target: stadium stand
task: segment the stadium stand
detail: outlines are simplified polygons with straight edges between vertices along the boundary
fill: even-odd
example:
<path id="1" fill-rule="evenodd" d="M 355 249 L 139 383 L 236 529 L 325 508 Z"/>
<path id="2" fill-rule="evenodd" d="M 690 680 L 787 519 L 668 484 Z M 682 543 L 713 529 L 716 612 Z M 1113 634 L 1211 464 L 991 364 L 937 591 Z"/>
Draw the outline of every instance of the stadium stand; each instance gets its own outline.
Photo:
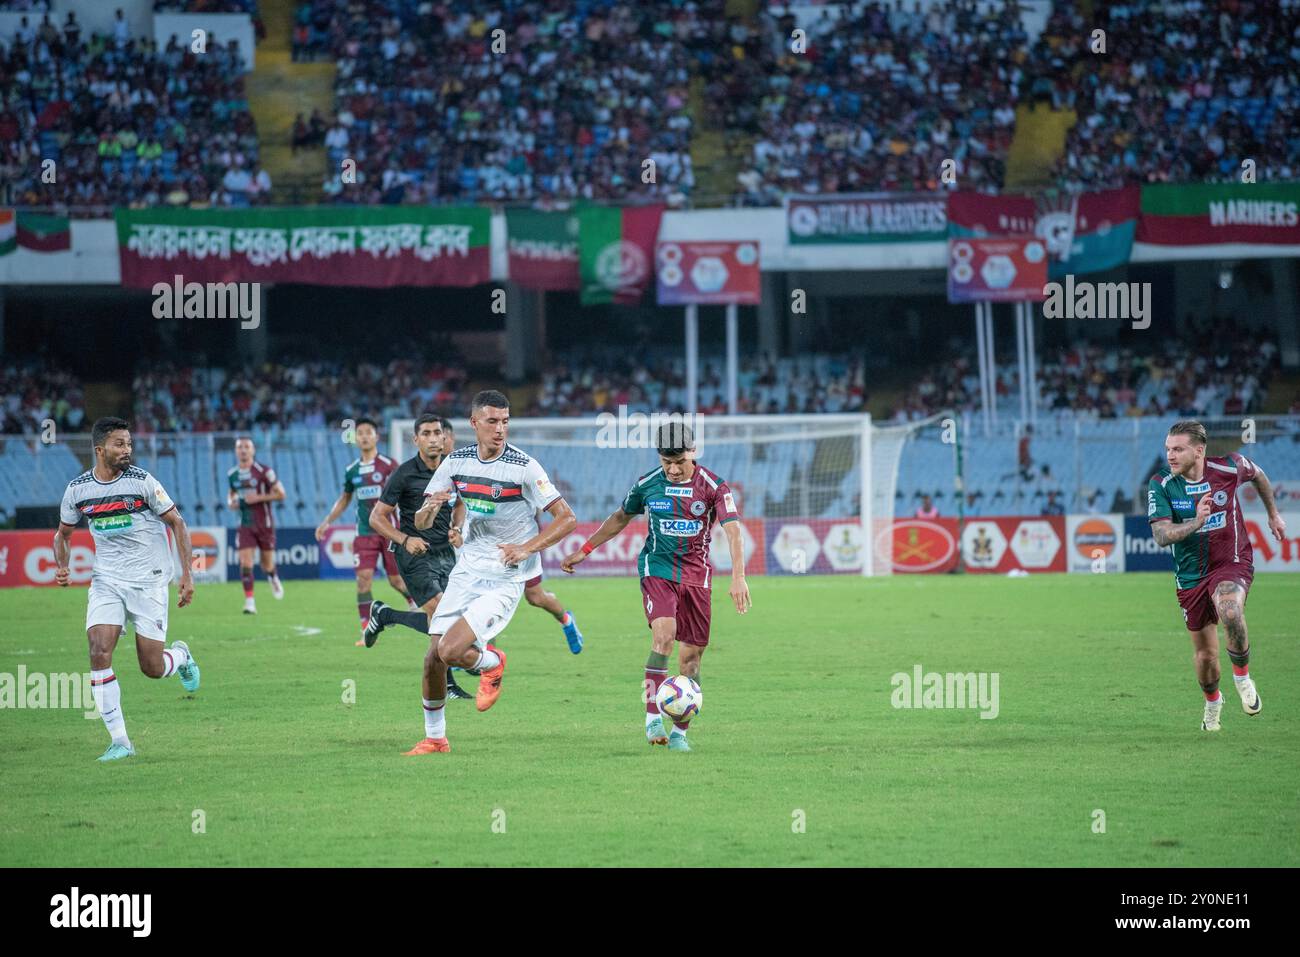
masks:
<path id="1" fill-rule="evenodd" d="M 77 215 L 104 215 L 113 205 L 248 205 L 261 196 L 256 129 L 245 98 L 236 47 L 215 46 L 200 58 L 173 40 L 162 50 L 151 41 L 99 34 L 84 36 L 74 19 L 56 28 L 48 16 L 37 25 L 0 40 L 0 178 L 10 182 L 10 201 L 19 206 L 67 206 Z M 54 160 L 61 174 L 51 183 L 41 177 L 42 160 Z"/>

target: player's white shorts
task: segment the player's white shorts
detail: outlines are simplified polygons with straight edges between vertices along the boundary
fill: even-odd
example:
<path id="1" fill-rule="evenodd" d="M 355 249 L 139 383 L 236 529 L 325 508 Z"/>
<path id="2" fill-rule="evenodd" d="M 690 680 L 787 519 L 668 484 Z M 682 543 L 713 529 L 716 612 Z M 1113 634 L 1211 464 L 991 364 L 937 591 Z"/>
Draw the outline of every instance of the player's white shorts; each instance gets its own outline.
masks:
<path id="1" fill-rule="evenodd" d="M 167 584 L 150 583 L 137 585 L 93 577 L 89 590 L 86 624 L 87 629 L 94 625 L 118 625 L 124 628 L 129 621 L 134 624 L 137 635 L 165 642 L 168 620 L 169 593 Z"/>
<path id="2" fill-rule="evenodd" d="M 503 631 L 513 616 L 524 593 L 525 583 L 478 578 L 458 564 L 453 571 L 429 627 L 429 634 L 445 634 L 458 619 L 464 617 L 476 636 L 475 646 L 481 649 L 493 638 Z"/>

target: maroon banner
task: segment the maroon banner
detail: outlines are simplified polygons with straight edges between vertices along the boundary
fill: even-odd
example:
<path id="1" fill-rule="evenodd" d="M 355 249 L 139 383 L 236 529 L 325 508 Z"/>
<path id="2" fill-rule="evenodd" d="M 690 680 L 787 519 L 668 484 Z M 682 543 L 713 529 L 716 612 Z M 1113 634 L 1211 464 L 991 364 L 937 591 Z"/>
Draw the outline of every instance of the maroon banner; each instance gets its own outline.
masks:
<path id="1" fill-rule="evenodd" d="M 190 300 L 201 285 L 262 282 L 371 287 L 408 286 L 473 286 L 490 280 L 490 210 L 485 207 L 277 207 L 253 210 L 115 209 L 122 285 L 153 290 L 160 284 L 183 286 Z"/>
<path id="2" fill-rule="evenodd" d="M 1064 516 L 1042 516 L 1038 517 L 1000 517 L 967 519 L 961 538 L 962 557 L 966 571 L 974 573 L 1007 573 L 1013 571 L 1036 572 L 1067 572 L 1066 530 Z"/>

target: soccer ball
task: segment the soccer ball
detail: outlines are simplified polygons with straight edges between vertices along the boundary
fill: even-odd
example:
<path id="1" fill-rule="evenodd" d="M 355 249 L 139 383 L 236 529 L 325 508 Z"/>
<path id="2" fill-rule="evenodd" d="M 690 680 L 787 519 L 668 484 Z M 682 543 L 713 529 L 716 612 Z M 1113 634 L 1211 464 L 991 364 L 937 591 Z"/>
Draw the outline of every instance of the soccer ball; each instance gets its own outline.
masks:
<path id="1" fill-rule="evenodd" d="M 662 682 L 656 694 L 656 703 L 660 711 L 678 724 L 690 721 L 699 716 L 702 706 L 702 691 L 697 682 L 687 676 L 676 676 Z"/>

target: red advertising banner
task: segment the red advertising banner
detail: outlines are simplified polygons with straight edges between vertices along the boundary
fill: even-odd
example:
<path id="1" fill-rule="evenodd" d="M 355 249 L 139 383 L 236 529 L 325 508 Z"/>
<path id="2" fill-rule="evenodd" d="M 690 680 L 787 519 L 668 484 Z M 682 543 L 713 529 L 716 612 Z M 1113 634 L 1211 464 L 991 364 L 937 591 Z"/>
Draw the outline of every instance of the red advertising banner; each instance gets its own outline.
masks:
<path id="1" fill-rule="evenodd" d="M 658 243 L 656 250 L 658 303 L 662 305 L 723 304 L 757 305 L 761 298 L 761 277 L 759 265 L 759 248 L 757 242 L 721 242 L 670 241 Z"/>
<path id="2" fill-rule="evenodd" d="M 1029 572 L 1067 572 L 1066 528 L 1064 516 L 1041 516 L 1032 518 L 1010 517 L 979 518 L 967 520 L 961 538 L 962 555 L 966 571 L 974 573 L 982 572 L 1005 573 L 1015 570 Z"/>
<path id="3" fill-rule="evenodd" d="M 56 567 L 53 544 L 54 530 L 36 530 L 32 531 L 0 531 L 0 587 L 12 587 L 55 584 Z M 89 583 L 93 569 L 94 551 L 91 533 L 87 530 L 79 529 L 73 532 L 69 562 L 71 584 L 84 585 Z"/>
<path id="4" fill-rule="evenodd" d="M 1040 240 L 1028 237 L 999 239 L 973 237 L 949 240 L 948 296 L 950 303 L 1042 301 L 1045 297 L 1044 287 L 1048 281 L 1048 261 L 1046 245 Z"/>
<path id="5" fill-rule="evenodd" d="M 892 528 L 893 573 L 944 573 L 954 570 L 958 560 L 958 524 L 956 518 L 941 517 L 932 519 L 895 519 Z M 877 554 L 884 554 L 882 539 L 888 532 L 883 530 L 877 536 Z"/>

